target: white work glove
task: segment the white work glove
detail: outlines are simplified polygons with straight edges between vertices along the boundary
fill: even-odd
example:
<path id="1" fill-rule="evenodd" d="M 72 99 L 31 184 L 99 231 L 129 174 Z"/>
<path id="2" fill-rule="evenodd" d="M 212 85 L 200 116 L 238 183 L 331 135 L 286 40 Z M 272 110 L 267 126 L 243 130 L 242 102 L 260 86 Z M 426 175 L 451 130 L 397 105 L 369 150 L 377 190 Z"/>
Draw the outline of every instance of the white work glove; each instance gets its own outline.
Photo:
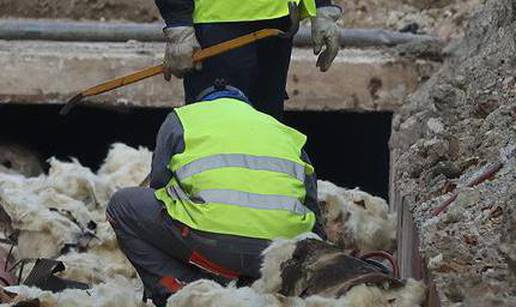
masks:
<path id="1" fill-rule="evenodd" d="M 339 28 L 336 22 L 342 14 L 341 8 L 337 6 L 326 6 L 317 8 L 316 16 L 311 18 L 311 30 L 314 55 L 319 55 L 317 61 L 316 65 L 323 72 L 328 70 L 337 54 L 340 48 L 340 33 Z M 321 52 L 323 45 L 325 46 L 325 50 Z"/>
<path id="2" fill-rule="evenodd" d="M 164 59 L 164 76 L 165 80 L 170 81 L 172 75 L 178 78 L 182 78 L 186 73 L 194 69 L 199 70 L 201 69 L 201 62 L 194 63 L 192 58 L 195 51 L 202 48 L 196 38 L 194 28 L 191 26 L 179 26 L 175 27 L 166 28 L 163 30 L 166 40 L 166 47 Z"/>

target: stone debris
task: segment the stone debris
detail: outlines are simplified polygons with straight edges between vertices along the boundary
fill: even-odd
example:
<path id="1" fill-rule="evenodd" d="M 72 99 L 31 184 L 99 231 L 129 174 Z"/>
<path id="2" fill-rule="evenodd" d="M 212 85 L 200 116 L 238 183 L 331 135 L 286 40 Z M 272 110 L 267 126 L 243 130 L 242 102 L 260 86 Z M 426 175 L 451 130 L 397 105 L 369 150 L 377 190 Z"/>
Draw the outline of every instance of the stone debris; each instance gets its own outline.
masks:
<path id="1" fill-rule="evenodd" d="M 392 0 L 363 0 L 347 1 L 341 0 L 340 3 L 345 9 L 345 14 L 342 22 L 345 27 L 370 27 L 387 28 L 406 32 L 427 33 L 440 36 L 441 38 L 448 39 L 463 35 L 462 34 L 463 25 L 475 8 L 480 5 L 481 1 L 477 0 Z"/>
<path id="2" fill-rule="evenodd" d="M 474 14 L 466 28 L 464 39 L 447 47 L 450 56 L 439 71 L 412 95 L 393 121 L 393 135 L 390 142 L 392 153 L 392 194 L 398 203 L 403 199 L 409 207 L 419 232 L 420 250 L 428 266 L 428 273 L 433 279 L 442 306 L 490 306 L 496 304 L 514 307 L 516 300 L 515 266 L 516 218 L 516 157 L 515 153 L 516 139 L 516 85 L 514 77 L 516 59 L 515 2 L 510 0 L 488 1 Z M 496 166 L 497 170 L 486 176 L 481 176 Z M 446 203 L 450 204 L 443 210 L 435 211 Z"/>
<path id="3" fill-rule="evenodd" d="M 153 1 L 127 0 L 76 0 L 72 1 L 64 0 L 43 1 L 35 0 L 3 0 L 0 4 L 0 16 L 5 17 L 52 18 L 50 19 L 62 18 L 84 20 L 82 19 L 97 20 L 103 22 L 107 20 L 129 20 L 137 22 L 148 22 L 157 21 L 160 15 L 156 6 Z"/>
<path id="4" fill-rule="evenodd" d="M 332 1 L 344 8 L 344 17 L 340 22 L 346 27 L 372 27 L 423 33 L 437 34 L 442 37 L 447 38 L 461 34 L 464 22 L 470 15 L 472 10 L 482 2 L 478 0 L 357 0 L 353 1 L 336 0 Z M 76 0 L 72 2 L 65 0 L 42 1 L 34 0 L 3 0 L 0 4 L 0 17 L 66 19 L 80 20 L 117 21 L 149 22 L 159 21 L 160 17 L 155 4 L 151 1 L 127 0 Z"/>

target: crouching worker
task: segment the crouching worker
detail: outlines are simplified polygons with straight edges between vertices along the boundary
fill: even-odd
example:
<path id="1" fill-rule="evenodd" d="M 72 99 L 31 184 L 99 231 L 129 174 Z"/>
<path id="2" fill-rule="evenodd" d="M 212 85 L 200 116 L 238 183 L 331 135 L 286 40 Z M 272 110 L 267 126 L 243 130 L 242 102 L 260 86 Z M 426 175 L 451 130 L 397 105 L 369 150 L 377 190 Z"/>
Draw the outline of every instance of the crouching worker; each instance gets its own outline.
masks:
<path id="1" fill-rule="evenodd" d="M 219 84 L 202 92 L 196 103 L 176 109 L 170 113 L 160 128 L 152 163 L 150 188 L 137 187 L 122 189 L 113 195 L 107 208 L 107 216 L 116 234 L 120 247 L 135 268 L 144 284 L 144 298 L 150 297 L 157 306 L 165 305 L 167 298 L 187 283 L 204 278 L 212 279 L 224 284 L 230 280 L 251 281 L 259 278 L 262 252 L 274 238 L 292 238 L 303 233 L 313 231 L 322 236 L 317 218 L 316 179 L 313 169 L 303 148 L 307 139 L 303 134 L 254 109 L 240 90 L 229 86 Z"/>

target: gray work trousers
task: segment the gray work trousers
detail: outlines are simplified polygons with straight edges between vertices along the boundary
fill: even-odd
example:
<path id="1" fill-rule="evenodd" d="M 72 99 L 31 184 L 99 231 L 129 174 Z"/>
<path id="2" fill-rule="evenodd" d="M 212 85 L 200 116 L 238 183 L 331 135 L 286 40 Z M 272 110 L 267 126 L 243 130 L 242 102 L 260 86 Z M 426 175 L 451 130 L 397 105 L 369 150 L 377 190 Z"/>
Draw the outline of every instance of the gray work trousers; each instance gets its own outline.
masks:
<path id="1" fill-rule="evenodd" d="M 193 230 L 172 219 L 167 212 L 164 205 L 155 198 L 153 189 L 136 187 L 122 189 L 113 195 L 107 207 L 107 216 L 116 234 L 119 245 L 138 273 L 144 285 L 144 298 L 150 297 L 156 305 L 163 305 L 172 292 L 160 284 L 161 279 L 166 276 L 174 278 L 185 283 L 204 278 L 212 279 L 222 283 L 227 282 L 226 278 L 206 271 L 190 263 L 193 254 L 200 255 L 211 263 L 238 274 L 240 279 L 249 281 L 260 277 L 261 252 L 269 245 L 270 241 L 236 236 L 210 233 Z"/>

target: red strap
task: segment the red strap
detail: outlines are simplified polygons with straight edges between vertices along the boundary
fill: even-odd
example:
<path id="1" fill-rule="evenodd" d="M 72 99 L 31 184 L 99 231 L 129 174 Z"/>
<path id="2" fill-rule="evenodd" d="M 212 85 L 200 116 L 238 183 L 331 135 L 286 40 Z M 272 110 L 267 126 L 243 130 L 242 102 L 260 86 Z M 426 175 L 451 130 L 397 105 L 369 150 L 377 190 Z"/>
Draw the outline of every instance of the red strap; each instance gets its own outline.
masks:
<path id="1" fill-rule="evenodd" d="M 360 256 L 360 259 L 364 260 L 367 259 L 376 257 L 378 258 L 382 258 L 388 260 L 391 266 L 392 270 L 392 274 L 394 278 L 398 279 L 399 277 L 399 267 L 398 267 L 396 259 L 390 254 L 384 251 L 373 251 Z"/>
<path id="2" fill-rule="evenodd" d="M 106 212 L 106 220 L 110 223 L 112 227 L 114 227 L 118 226 L 115 220 Z"/>
<path id="3" fill-rule="evenodd" d="M 178 291 L 183 288 L 184 284 L 175 278 L 174 278 L 170 276 L 165 276 L 160 279 L 159 284 L 166 288 L 168 290 L 172 293 L 176 293 Z"/>
<path id="4" fill-rule="evenodd" d="M 190 231 L 190 229 L 186 226 L 182 226 L 181 229 L 181 236 L 184 237 L 188 236 L 188 235 Z"/>
<path id="5" fill-rule="evenodd" d="M 5 287 L 17 284 L 16 279 L 14 276 L 9 273 L 5 271 L 0 271 L 0 283 L 2 283 L 1 287 L 2 286 L 6 286 Z"/>
<path id="6" fill-rule="evenodd" d="M 239 274 L 235 272 L 225 268 L 222 266 L 212 262 L 197 252 L 193 252 L 189 260 L 190 263 L 195 265 L 206 271 L 222 276 L 228 279 L 238 279 Z"/>

